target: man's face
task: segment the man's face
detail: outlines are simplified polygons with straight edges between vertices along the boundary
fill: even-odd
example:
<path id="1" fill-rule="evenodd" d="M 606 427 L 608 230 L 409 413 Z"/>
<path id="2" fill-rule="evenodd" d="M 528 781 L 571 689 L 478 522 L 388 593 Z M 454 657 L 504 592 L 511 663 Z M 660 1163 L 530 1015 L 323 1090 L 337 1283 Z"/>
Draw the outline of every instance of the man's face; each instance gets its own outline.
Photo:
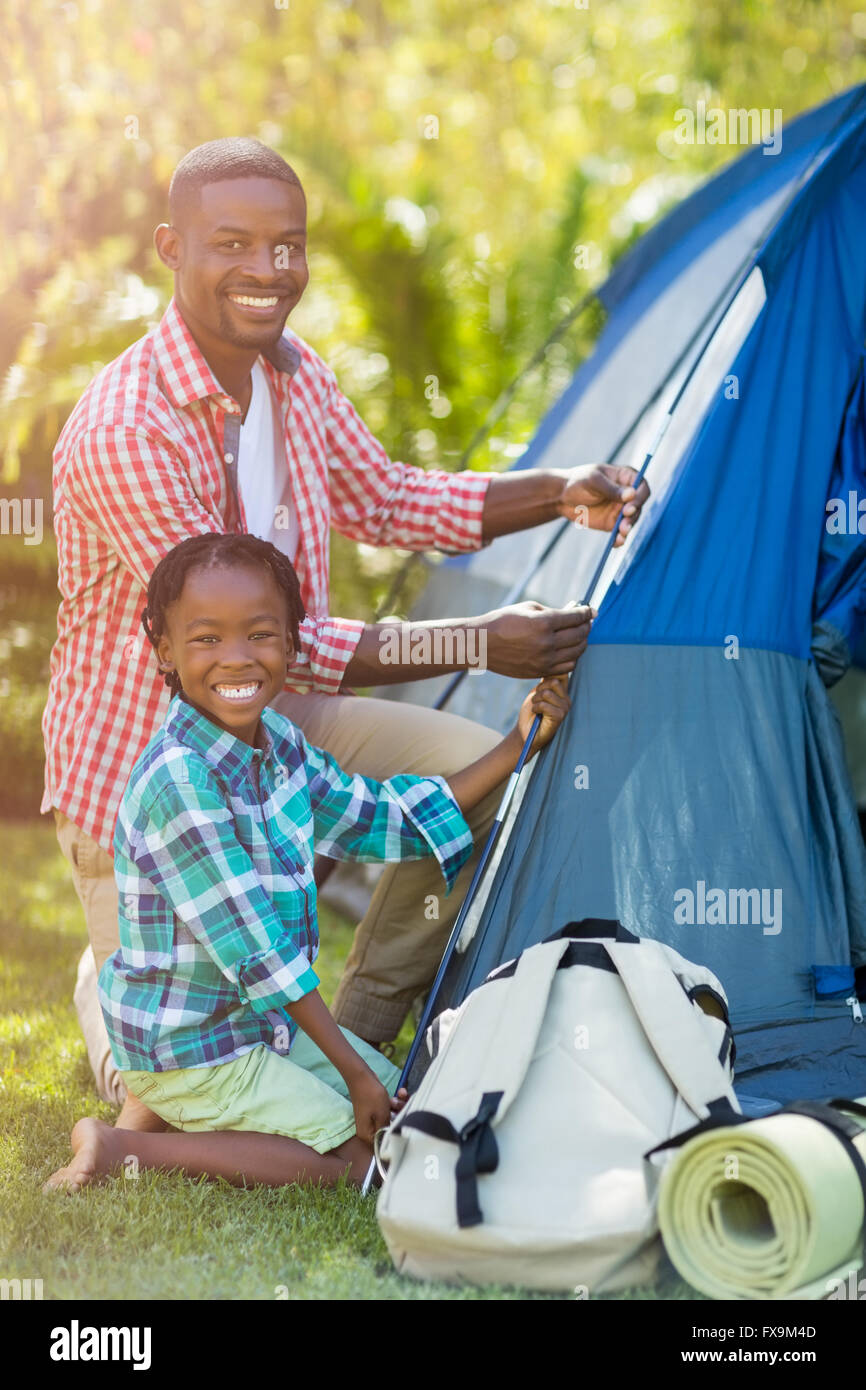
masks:
<path id="1" fill-rule="evenodd" d="M 190 325 L 239 348 L 260 350 L 275 343 L 281 336 L 288 315 L 301 298 L 309 278 L 306 254 L 306 204 L 301 188 L 275 179 L 251 177 L 214 182 L 203 187 L 198 203 L 184 211 L 177 233 L 176 298 Z"/>

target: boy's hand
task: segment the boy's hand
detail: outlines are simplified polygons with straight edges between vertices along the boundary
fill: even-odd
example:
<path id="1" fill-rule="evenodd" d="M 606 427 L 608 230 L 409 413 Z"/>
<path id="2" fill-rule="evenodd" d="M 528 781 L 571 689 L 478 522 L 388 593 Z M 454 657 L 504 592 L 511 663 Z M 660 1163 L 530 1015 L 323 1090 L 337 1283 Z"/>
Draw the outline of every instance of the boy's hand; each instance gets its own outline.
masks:
<path id="1" fill-rule="evenodd" d="M 567 675 L 553 677 L 545 677 L 527 697 L 522 706 L 518 717 L 518 729 L 521 740 L 525 742 L 536 714 L 541 716 L 541 723 L 529 753 L 533 754 L 550 741 L 571 707 L 571 702 L 567 692 Z"/>
<path id="2" fill-rule="evenodd" d="M 390 1105 L 392 1114 L 392 1118 L 402 1111 L 408 1100 L 408 1091 L 405 1087 L 401 1087 L 397 1092 L 395 1096 L 390 1098 Z"/>
<path id="3" fill-rule="evenodd" d="M 391 1120 L 391 1100 L 385 1088 L 372 1070 L 368 1069 L 349 1085 L 349 1097 L 353 1107 L 357 1136 L 371 1144 L 377 1131 L 388 1126 Z"/>

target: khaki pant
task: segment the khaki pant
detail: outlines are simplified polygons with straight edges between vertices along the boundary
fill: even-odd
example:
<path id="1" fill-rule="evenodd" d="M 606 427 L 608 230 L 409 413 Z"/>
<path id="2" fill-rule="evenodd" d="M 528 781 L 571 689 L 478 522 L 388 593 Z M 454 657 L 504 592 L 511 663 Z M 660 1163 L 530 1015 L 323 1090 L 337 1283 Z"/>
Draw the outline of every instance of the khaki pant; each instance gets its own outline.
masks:
<path id="1" fill-rule="evenodd" d="M 114 1061 L 97 993 L 97 971 L 118 946 L 118 898 L 113 869 L 113 858 L 58 809 L 54 808 L 55 825 L 61 850 L 71 867 L 74 884 L 84 911 L 90 943 L 79 962 L 74 1001 L 100 1099 L 121 1105 L 126 1097 L 126 1088 Z"/>
<path id="2" fill-rule="evenodd" d="M 435 857 L 385 867 L 357 933 L 331 1010 L 340 1026 L 376 1043 L 395 1038 L 414 999 L 429 987 L 472 876 L 481 844 L 492 822 L 502 791 L 500 786 L 466 817 L 476 840 L 476 851 L 462 870 L 449 897 Z M 462 717 L 418 706 L 365 697 L 281 694 L 273 706 L 301 727 L 309 743 L 329 751 L 346 771 L 381 779 L 400 773 L 449 775 L 479 758 L 499 742 L 499 734 Z M 85 913 L 92 950 L 81 959 L 75 1002 L 101 1098 L 122 1101 L 124 1088 L 115 1067 L 96 994 L 96 975 L 103 962 L 118 947 L 117 900 L 112 858 L 55 809 L 59 844 L 72 869 L 75 885 Z"/>

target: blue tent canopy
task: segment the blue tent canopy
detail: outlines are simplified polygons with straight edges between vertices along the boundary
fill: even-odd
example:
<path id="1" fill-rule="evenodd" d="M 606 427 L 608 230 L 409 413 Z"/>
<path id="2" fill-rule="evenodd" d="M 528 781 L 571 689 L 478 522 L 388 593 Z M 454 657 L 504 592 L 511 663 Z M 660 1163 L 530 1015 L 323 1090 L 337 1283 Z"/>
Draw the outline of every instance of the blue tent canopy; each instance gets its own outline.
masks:
<path id="1" fill-rule="evenodd" d="M 729 995 L 738 1047 L 738 1087 L 754 1109 L 796 1097 L 866 1094 L 866 1025 L 859 1022 L 854 970 L 866 964 L 866 860 L 837 717 L 825 688 L 866 657 L 866 536 L 859 531 L 859 499 L 866 501 L 866 86 L 840 96 L 786 128 L 780 154 L 753 148 L 672 212 L 623 258 L 600 293 L 609 317 L 594 352 L 542 424 L 518 467 L 565 467 L 601 459 L 639 464 L 671 400 L 686 386 L 648 475 L 654 497 L 626 546 L 610 555 L 594 600 L 601 611 L 572 683 L 573 712 L 525 779 L 446 983 L 444 1002 L 457 1002 L 497 964 L 577 917 L 618 918 L 631 931 L 662 940 L 716 972 Z M 546 528 L 501 539 L 477 554 L 437 566 L 417 616 L 491 608 L 551 538 Z M 583 596 L 604 538 L 569 527 L 535 574 L 525 596 L 558 605 Z M 486 673 L 464 682 L 451 707 L 496 727 L 509 723 L 527 687 Z"/>

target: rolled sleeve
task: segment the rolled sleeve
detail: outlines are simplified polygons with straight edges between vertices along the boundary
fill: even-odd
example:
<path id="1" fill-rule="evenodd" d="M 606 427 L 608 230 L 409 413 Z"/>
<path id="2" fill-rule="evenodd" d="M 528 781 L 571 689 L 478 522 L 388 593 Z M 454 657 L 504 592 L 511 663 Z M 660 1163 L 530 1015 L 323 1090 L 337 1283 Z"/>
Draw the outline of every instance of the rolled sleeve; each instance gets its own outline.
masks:
<path id="1" fill-rule="evenodd" d="M 305 693 L 311 691 L 329 694 L 339 693 L 344 682 L 346 669 L 354 654 L 365 627 L 362 621 L 329 617 L 319 619 L 307 617 L 299 627 L 300 646 L 294 661 L 287 674 L 286 689 Z"/>
<path id="2" fill-rule="evenodd" d="M 472 852 L 473 844 L 472 832 L 461 812 L 447 781 L 441 776 L 418 777 L 407 775 L 397 775 L 384 783 L 438 860 L 446 883 L 446 896 L 450 892 L 458 873 Z"/>
<path id="3" fill-rule="evenodd" d="M 237 988 L 240 1000 L 261 1015 L 299 999 L 317 987 L 319 980 L 307 956 L 299 950 L 276 910 L 247 851 L 236 837 L 230 808 L 203 776 L 187 781 L 167 780 L 153 789 L 137 821 L 133 850 L 137 869 L 165 897 L 175 914 L 203 947 L 225 977 Z M 303 918 L 303 894 L 299 891 L 299 918 Z"/>

